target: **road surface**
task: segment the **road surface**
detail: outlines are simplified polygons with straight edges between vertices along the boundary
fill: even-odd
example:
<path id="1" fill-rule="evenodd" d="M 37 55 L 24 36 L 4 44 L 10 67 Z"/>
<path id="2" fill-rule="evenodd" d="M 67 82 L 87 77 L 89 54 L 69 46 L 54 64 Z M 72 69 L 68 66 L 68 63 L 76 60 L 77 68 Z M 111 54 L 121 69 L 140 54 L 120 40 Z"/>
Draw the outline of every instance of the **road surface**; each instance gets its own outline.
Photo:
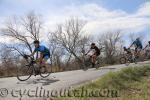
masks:
<path id="1" fill-rule="evenodd" d="M 129 66 L 121 65 L 116 65 L 112 66 L 102 67 L 101 69 L 97 70 L 93 68 L 86 71 L 80 70 L 71 71 L 54 73 L 49 76 L 50 77 L 44 78 L 44 79 L 39 76 L 33 76 L 28 80 L 23 82 L 19 81 L 18 81 L 16 77 L 2 78 L 0 80 L 0 100 L 51 100 L 46 97 L 51 96 L 57 96 L 57 95 L 60 90 L 65 91 L 65 89 L 70 89 L 71 87 L 75 87 L 85 83 L 87 82 L 91 82 L 91 81 L 101 77 L 103 75 L 111 71 L 116 71 L 126 67 L 128 67 Z M 135 65 L 136 64 L 130 64 L 130 66 L 139 66 L 145 64 L 150 64 L 150 61 L 145 61 L 147 62 L 141 62 Z M 57 90 L 57 94 L 56 92 Z"/>

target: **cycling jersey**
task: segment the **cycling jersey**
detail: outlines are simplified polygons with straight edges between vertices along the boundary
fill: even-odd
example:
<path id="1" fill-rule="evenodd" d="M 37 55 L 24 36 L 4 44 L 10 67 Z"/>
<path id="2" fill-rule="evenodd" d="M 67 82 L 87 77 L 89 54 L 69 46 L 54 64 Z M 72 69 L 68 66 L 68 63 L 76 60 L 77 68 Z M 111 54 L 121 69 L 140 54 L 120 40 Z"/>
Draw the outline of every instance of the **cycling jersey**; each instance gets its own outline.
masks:
<path id="1" fill-rule="evenodd" d="M 143 48 L 142 43 L 140 40 L 136 40 L 132 43 L 137 47 L 135 48 L 142 49 Z"/>
<path id="2" fill-rule="evenodd" d="M 44 57 L 48 58 L 50 55 L 49 49 L 44 46 L 39 46 L 37 49 L 36 47 L 34 51 L 37 52 L 37 51 L 42 53 L 43 54 L 43 58 L 46 58 Z"/>
<path id="3" fill-rule="evenodd" d="M 131 54 L 131 50 L 129 48 L 124 50 L 124 52 L 125 50 L 127 54 Z"/>
<path id="4" fill-rule="evenodd" d="M 96 46 L 92 48 L 91 46 L 91 49 L 94 49 L 97 56 L 101 55 L 100 54 L 100 49 Z"/>

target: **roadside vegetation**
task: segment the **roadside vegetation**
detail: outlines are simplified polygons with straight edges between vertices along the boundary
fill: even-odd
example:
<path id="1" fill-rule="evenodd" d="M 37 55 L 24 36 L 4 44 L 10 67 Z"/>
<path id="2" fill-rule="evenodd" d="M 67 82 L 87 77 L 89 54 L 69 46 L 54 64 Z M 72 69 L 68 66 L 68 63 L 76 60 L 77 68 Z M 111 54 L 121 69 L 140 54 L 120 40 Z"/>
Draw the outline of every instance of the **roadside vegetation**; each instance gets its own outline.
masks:
<path id="1" fill-rule="evenodd" d="M 88 97 L 81 97 L 81 95 L 80 95 L 82 91 L 80 91 L 78 94 L 78 98 L 76 94 L 76 97 L 60 97 L 55 99 L 58 100 L 150 100 L 150 89 L 149 91 L 150 85 L 150 65 L 146 65 L 148 66 L 138 67 L 131 67 L 123 69 L 120 71 L 115 72 L 111 72 L 105 75 L 101 78 L 93 82 L 86 85 L 79 87 L 77 90 L 82 90 L 83 86 L 84 88 L 86 90 L 93 90 L 91 91 L 98 90 L 107 90 L 105 89 L 112 91 L 112 90 L 117 92 L 116 93 L 115 95 L 110 93 L 106 95 L 104 92 L 100 93 L 104 95 L 96 94 L 96 92 L 93 92 L 93 96 L 89 97 L 89 94 Z M 73 89 L 75 90 L 77 89 Z"/>

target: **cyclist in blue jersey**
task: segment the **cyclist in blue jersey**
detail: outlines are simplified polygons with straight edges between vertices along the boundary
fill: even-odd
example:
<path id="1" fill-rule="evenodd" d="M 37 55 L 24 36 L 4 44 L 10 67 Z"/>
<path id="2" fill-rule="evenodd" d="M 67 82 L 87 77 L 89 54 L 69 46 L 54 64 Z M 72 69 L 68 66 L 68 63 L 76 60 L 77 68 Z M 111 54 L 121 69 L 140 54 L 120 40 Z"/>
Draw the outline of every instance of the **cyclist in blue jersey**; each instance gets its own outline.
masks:
<path id="1" fill-rule="evenodd" d="M 32 54 L 28 56 L 33 56 L 36 52 L 40 52 L 40 58 L 38 59 L 40 64 L 40 65 L 45 66 L 45 64 L 50 57 L 50 53 L 48 48 L 42 45 L 39 44 L 41 43 L 37 40 L 35 40 L 34 43 L 35 48 Z"/>
<path id="2" fill-rule="evenodd" d="M 130 47 L 134 45 L 135 47 L 135 52 L 138 58 L 138 56 L 139 56 L 141 51 L 143 47 L 142 43 L 140 39 L 141 38 L 137 38 L 131 45 Z"/>

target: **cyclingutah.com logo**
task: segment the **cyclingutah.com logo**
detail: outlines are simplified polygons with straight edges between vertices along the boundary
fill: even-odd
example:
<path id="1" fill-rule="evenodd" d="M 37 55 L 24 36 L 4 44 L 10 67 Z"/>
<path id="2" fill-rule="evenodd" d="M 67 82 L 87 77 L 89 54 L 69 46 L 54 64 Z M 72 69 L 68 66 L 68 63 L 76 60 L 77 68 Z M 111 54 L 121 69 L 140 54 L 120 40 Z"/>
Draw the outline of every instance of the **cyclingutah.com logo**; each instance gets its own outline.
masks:
<path id="1" fill-rule="evenodd" d="M 119 91 L 115 90 L 105 89 L 87 89 L 84 87 L 79 88 L 81 89 L 74 89 L 70 88 L 66 89 L 62 89 L 58 91 L 59 90 L 47 90 L 42 87 L 37 87 L 34 89 L 13 89 L 9 91 L 5 88 L 1 88 L 0 91 L 0 98 L 6 98 L 10 93 L 10 96 L 17 98 L 29 97 L 30 98 L 34 97 L 36 98 L 47 97 L 45 98 L 54 97 L 119 97 Z"/>

